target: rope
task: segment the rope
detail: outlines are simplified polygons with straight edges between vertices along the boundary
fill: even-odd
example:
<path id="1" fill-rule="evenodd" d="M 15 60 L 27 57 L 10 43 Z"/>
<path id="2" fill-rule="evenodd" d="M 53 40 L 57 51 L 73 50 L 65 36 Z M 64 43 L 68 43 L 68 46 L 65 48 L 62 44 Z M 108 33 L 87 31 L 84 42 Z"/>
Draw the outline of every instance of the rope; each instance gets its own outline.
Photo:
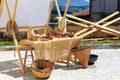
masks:
<path id="1" fill-rule="evenodd" d="M 63 17 L 59 17 L 58 20 L 58 28 L 59 30 L 63 30 L 66 26 L 66 21 Z"/>

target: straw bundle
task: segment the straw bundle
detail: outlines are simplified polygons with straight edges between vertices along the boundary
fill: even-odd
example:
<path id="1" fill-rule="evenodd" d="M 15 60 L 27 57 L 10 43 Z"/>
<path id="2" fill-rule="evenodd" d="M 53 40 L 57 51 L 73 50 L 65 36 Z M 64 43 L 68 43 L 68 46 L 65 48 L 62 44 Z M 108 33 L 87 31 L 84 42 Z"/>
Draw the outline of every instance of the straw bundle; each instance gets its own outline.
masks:
<path id="1" fill-rule="evenodd" d="M 12 35 L 13 28 L 16 34 L 18 31 L 17 23 L 14 21 L 14 26 L 12 26 L 12 20 L 9 20 L 6 25 L 6 33 L 7 35 L 12 36 Z"/>

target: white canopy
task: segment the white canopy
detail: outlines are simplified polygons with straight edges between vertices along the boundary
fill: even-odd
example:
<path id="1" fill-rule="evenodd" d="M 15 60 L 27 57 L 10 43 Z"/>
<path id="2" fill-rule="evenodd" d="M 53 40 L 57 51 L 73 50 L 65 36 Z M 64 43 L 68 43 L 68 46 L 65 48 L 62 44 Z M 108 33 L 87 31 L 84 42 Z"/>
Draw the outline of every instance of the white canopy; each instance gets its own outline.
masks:
<path id="1" fill-rule="evenodd" d="M 50 3 L 51 0 L 18 0 L 18 3 L 16 13 L 15 21 L 16 21 L 18 26 L 38 26 L 46 24 L 46 21 L 48 17 L 48 14 Z M 8 15 L 7 12 L 5 4 L 4 3 L 2 11 L 2 15 L 0 17 L 0 27 L 4 27 L 8 21 L 9 19 L 7 15 Z M 11 17 L 13 13 L 12 14 L 14 5 L 14 0 L 7 0 L 9 9 L 10 11 Z"/>

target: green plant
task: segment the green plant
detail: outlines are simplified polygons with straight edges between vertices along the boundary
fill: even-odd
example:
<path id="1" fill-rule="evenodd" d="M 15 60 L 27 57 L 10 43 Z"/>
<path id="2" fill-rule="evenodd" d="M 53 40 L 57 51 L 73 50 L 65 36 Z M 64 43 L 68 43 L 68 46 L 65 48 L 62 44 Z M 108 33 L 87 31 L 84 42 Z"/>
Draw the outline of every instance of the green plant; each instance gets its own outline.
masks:
<path id="1" fill-rule="evenodd" d="M 15 44 L 12 42 L 0 42 L 0 46 L 13 46 Z"/>

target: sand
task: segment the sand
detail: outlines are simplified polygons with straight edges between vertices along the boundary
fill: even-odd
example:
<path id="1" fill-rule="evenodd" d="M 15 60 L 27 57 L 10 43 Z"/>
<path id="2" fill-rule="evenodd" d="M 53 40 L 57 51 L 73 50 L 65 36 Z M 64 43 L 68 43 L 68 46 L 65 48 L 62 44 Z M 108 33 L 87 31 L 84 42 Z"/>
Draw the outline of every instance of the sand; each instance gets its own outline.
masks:
<path id="1" fill-rule="evenodd" d="M 48 79 L 42 79 L 44 80 L 120 80 L 120 60 L 120 49 L 92 49 L 91 54 L 97 54 L 99 56 L 98 59 L 94 65 L 88 65 L 90 66 L 86 69 L 84 69 L 80 66 L 82 65 L 76 65 L 72 64 L 68 67 L 67 68 L 65 64 L 60 64 L 58 63 L 54 66 L 56 66 L 51 75 Z M 42 80 L 40 79 L 38 79 L 32 74 L 30 66 L 31 66 L 31 58 L 32 57 L 28 56 L 27 63 L 27 67 L 26 72 L 25 74 L 21 73 L 21 69 L 17 55 L 15 52 L 16 56 L 14 55 L 14 51 L 0 51 L 0 80 Z M 24 56 L 24 51 L 21 51 L 22 57 Z"/>

